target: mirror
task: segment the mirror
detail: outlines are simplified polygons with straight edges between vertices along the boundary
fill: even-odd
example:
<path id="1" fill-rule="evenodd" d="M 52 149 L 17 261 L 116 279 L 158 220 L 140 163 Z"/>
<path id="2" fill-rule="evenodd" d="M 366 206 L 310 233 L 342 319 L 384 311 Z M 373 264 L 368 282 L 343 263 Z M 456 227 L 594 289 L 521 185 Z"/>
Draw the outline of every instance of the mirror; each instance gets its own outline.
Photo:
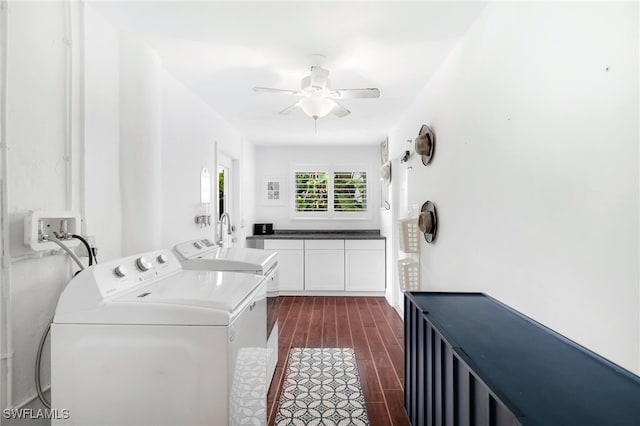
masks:
<path id="1" fill-rule="evenodd" d="M 211 181 L 209 172 L 207 168 L 202 168 L 200 175 L 200 203 L 207 204 L 211 203 Z"/>

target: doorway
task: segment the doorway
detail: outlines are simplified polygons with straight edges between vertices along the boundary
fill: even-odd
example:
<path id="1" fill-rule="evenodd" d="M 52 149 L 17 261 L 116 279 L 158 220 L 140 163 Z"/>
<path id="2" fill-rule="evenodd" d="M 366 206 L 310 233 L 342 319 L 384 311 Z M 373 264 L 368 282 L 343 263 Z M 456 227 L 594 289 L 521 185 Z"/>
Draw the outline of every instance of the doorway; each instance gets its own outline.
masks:
<path id="1" fill-rule="evenodd" d="M 233 159 L 223 153 L 218 152 L 217 176 L 218 196 L 217 207 L 217 213 L 216 222 L 219 226 L 221 218 L 224 213 L 228 213 L 229 226 L 226 219 L 222 226 L 222 232 L 217 239 L 222 239 L 224 247 L 229 247 L 234 246 L 236 241 L 235 232 L 236 227 L 234 221 L 234 196 L 233 192 L 234 188 Z M 231 228 L 231 235 L 226 231 Z"/>

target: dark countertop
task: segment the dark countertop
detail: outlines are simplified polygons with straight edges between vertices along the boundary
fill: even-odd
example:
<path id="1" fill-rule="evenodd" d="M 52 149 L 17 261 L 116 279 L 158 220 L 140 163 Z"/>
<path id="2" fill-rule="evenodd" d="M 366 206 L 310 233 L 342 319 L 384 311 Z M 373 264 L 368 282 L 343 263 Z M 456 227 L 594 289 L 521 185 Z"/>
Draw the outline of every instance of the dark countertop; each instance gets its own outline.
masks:
<path id="1" fill-rule="evenodd" d="M 249 240 L 270 239 L 302 239 L 306 240 L 319 239 L 372 239 L 385 240 L 387 237 L 380 235 L 380 230 L 274 230 L 274 234 L 264 235 L 255 235 L 245 237 Z"/>
<path id="2" fill-rule="evenodd" d="M 508 406 L 514 414 L 520 413 L 519 420 L 523 426 L 532 425 L 549 426 L 640 425 L 640 378 L 486 295 L 470 293 L 405 293 L 415 303 L 449 343 L 453 349 Z"/>

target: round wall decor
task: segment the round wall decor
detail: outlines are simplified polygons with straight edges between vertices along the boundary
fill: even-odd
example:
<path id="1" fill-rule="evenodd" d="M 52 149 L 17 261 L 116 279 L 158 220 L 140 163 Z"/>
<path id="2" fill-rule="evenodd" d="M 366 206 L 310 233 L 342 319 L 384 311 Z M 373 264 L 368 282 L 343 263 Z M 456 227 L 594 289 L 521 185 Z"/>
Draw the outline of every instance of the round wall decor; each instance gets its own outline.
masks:
<path id="1" fill-rule="evenodd" d="M 386 184 L 390 184 L 392 175 L 391 172 L 391 168 L 392 162 L 388 161 L 381 166 L 380 173 L 382 179 Z"/>
<path id="2" fill-rule="evenodd" d="M 418 226 L 420 230 L 424 235 L 426 242 L 431 243 L 435 241 L 437 233 L 437 215 L 436 211 L 435 206 L 431 201 L 427 201 L 422 205 L 420 214 L 418 218 Z"/>
<path id="3" fill-rule="evenodd" d="M 415 150 L 417 154 L 421 155 L 423 165 L 426 165 L 430 163 L 435 149 L 435 135 L 431 127 L 427 125 L 422 125 L 418 136 L 415 140 Z"/>

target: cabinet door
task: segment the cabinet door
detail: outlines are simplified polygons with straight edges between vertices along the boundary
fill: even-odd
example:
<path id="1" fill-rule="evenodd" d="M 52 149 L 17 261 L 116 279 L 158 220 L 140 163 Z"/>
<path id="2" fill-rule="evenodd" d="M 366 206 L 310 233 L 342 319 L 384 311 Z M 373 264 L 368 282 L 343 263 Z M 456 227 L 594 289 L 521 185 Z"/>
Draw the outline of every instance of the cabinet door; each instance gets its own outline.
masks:
<path id="1" fill-rule="evenodd" d="M 373 291 L 380 292 L 385 290 L 386 273 L 385 268 L 385 252 L 382 250 L 345 250 L 345 269 L 346 291 Z"/>
<path id="2" fill-rule="evenodd" d="M 300 291 L 304 290 L 304 250 L 278 250 L 279 280 L 279 291 Z"/>
<path id="3" fill-rule="evenodd" d="M 292 240 L 284 239 L 280 240 L 276 239 L 265 239 L 263 244 L 264 244 L 263 248 L 270 250 L 304 250 L 304 240 Z"/>
<path id="4" fill-rule="evenodd" d="M 344 249 L 320 250 L 311 250 L 307 249 L 305 252 L 305 290 L 319 290 L 340 291 L 344 290 Z"/>

